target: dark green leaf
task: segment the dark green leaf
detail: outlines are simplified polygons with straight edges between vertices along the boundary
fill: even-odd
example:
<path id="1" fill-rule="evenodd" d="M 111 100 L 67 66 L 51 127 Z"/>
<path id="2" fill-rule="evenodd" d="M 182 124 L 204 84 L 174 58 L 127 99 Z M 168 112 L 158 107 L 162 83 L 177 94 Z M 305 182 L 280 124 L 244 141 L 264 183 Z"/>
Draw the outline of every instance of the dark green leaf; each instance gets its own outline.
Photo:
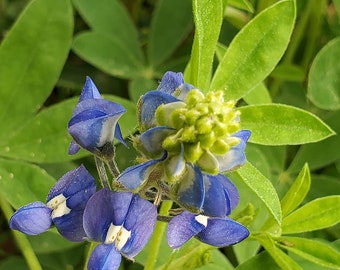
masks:
<path id="1" fill-rule="evenodd" d="M 193 26 L 192 9 L 191 1 L 175 0 L 161 0 L 157 2 L 156 10 L 154 11 L 151 24 L 150 35 L 148 50 L 149 58 L 152 66 L 156 67 L 159 65 L 171 55 L 177 47 L 189 33 Z"/>
<path id="2" fill-rule="evenodd" d="M 338 60 L 340 56 L 340 38 L 336 38 L 323 47 L 317 55 L 314 60 L 310 70 L 308 82 L 308 96 L 313 103 L 317 106 L 323 109 L 330 110 L 335 110 L 340 109 L 340 80 L 339 76 L 340 70 L 340 65 Z"/>
<path id="3" fill-rule="evenodd" d="M 32 117 L 50 94 L 57 81 L 66 59 L 70 48 L 73 29 L 73 19 L 72 8 L 68 0 L 37 0 L 31 2 L 23 12 L 12 28 L 7 34 L 0 47 L 0 127 L 2 131 L 0 134 L 0 141 L 4 141 L 19 129 L 23 123 Z"/>

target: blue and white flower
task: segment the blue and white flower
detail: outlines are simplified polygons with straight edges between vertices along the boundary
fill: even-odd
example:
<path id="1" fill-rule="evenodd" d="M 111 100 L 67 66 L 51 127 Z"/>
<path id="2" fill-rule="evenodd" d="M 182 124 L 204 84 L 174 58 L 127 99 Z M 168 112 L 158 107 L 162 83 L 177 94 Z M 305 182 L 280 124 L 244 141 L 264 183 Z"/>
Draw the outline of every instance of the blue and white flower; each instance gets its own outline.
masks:
<path id="1" fill-rule="evenodd" d="M 89 270 L 99 269 L 104 270 L 114 270 L 119 268 L 122 255 L 129 259 L 133 259 L 144 247 L 151 236 L 157 219 L 157 210 L 155 205 L 135 194 L 128 192 L 115 192 L 108 189 L 104 188 L 92 196 L 88 202 L 84 212 L 83 226 L 89 240 L 100 242 L 93 251 L 89 260 L 88 265 Z"/>
<path id="2" fill-rule="evenodd" d="M 45 232 L 53 225 L 54 225 L 62 236 L 71 241 L 82 241 L 86 235 L 82 226 L 83 214 L 86 203 L 96 190 L 95 181 L 91 174 L 86 169 L 82 164 L 81 166 L 67 173 L 59 179 L 59 181 L 53 186 L 48 195 L 46 204 L 38 201 L 24 206 L 17 210 L 10 219 L 10 227 L 13 229 L 18 230 L 28 235 L 36 235 Z"/>
<path id="3" fill-rule="evenodd" d="M 203 215 L 196 215 L 186 211 L 172 218 L 168 225 L 167 235 L 168 245 L 175 249 L 179 248 L 194 236 L 205 243 L 218 247 L 222 247 L 232 245 L 238 243 L 248 237 L 249 233 L 248 229 L 241 224 L 227 217 L 223 218 L 217 217 L 210 217 Z"/>
<path id="4" fill-rule="evenodd" d="M 114 137 L 121 142 L 125 143 L 122 137 L 121 131 L 118 122 L 119 118 L 126 112 L 125 108 L 119 104 L 103 99 L 102 98 L 97 88 L 91 79 L 87 76 L 86 81 L 77 105 L 73 112 L 72 117 L 68 124 L 68 130 L 73 139 L 69 149 L 69 154 L 74 154 L 78 152 L 81 147 L 95 154 L 101 154 L 104 146 L 113 144 Z"/>

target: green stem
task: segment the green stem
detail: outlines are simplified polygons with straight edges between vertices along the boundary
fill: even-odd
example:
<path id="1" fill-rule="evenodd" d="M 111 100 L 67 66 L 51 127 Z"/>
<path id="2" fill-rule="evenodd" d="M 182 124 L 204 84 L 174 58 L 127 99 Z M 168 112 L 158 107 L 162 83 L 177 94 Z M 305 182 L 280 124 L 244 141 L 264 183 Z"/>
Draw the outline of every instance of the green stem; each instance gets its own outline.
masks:
<path id="1" fill-rule="evenodd" d="M 35 254 L 29 241 L 25 235 L 17 231 L 12 231 L 12 232 L 17 243 L 30 269 L 35 270 L 42 270 L 42 268 Z M 9 221 L 11 216 L 12 216 L 13 212 L 12 208 L 5 198 L 3 198 L 0 194 L 0 205 L 1 209 L 5 216 L 8 221 Z"/>
<path id="2" fill-rule="evenodd" d="M 86 256 L 85 260 L 86 259 L 83 270 L 87 270 L 87 266 L 89 261 L 90 255 L 91 257 L 92 252 L 98 243 L 94 242 L 91 242 L 91 243 L 87 250 L 86 251 Z"/>
<path id="3" fill-rule="evenodd" d="M 96 166 L 99 176 L 101 183 L 104 189 L 105 188 L 111 189 L 108 181 L 108 177 L 105 169 L 105 165 L 104 163 L 99 157 L 95 156 L 95 162 Z"/>
<path id="4" fill-rule="evenodd" d="M 150 251 L 149 249 L 147 260 L 145 265 L 144 270 L 154 270 L 156 264 L 162 237 L 168 223 L 157 221 L 156 226 L 151 239 L 150 242 Z M 172 201 L 163 201 L 159 212 L 160 215 L 168 215 L 168 213 L 172 206 Z"/>

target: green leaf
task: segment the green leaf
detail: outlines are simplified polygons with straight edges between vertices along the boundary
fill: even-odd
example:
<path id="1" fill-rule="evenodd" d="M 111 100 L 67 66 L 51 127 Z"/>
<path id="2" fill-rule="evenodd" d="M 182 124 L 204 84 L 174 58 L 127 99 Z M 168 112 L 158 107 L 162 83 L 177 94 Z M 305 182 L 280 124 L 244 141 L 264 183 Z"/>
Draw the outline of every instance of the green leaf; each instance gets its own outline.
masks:
<path id="1" fill-rule="evenodd" d="M 34 115 L 44 102 L 51 92 L 58 79 L 69 51 L 71 44 L 73 28 L 73 19 L 72 8 L 68 0 L 62 0 L 58 1 L 50 0 L 37 0 L 30 2 L 12 28 L 6 35 L 0 47 L 0 126 L 1 131 L 0 136 L 0 141 L 5 140 L 22 127 L 21 124 L 28 120 Z"/>
<path id="2" fill-rule="evenodd" d="M 274 241 L 270 236 L 266 234 L 261 234 L 263 235 L 258 235 L 254 238 L 259 241 L 262 245 L 272 257 L 275 261 L 281 268 L 281 269 L 290 270 L 302 270 L 302 269 L 295 261 L 279 248 L 276 246 Z"/>
<path id="3" fill-rule="evenodd" d="M 217 0 L 212 2 L 212 0 L 193 0 L 193 7 L 195 26 L 195 33 L 190 62 L 190 78 L 186 78 L 186 81 L 191 83 L 203 91 L 207 91 L 208 89 L 211 76 L 213 60 L 222 22 L 222 17 L 223 9 L 222 0 Z"/>
<path id="4" fill-rule="evenodd" d="M 155 67 L 159 65 L 171 55 L 177 47 L 189 33 L 193 27 L 192 8 L 191 1 L 173 0 L 161 0 L 156 2 L 157 5 L 152 18 L 148 48 L 148 53 L 151 65 Z"/>
<path id="5" fill-rule="evenodd" d="M 325 166 L 332 163 L 340 158 L 340 141 L 339 137 L 340 129 L 340 123 L 339 119 L 340 115 L 340 110 L 338 111 L 332 112 L 329 118 L 325 119 L 325 122 L 335 131 L 336 135 L 328 138 L 320 142 L 301 146 L 298 151 L 290 165 L 288 169 L 289 172 L 298 172 L 305 162 L 307 162 L 311 170 L 314 170 Z"/>
<path id="6" fill-rule="evenodd" d="M 79 245 L 79 243 L 69 241 L 64 238 L 59 234 L 55 228 L 53 228 L 42 234 L 33 236 L 28 236 L 28 238 L 30 242 L 35 253 L 41 254 L 62 251 L 64 252 L 68 249 L 72 248 Z"/>
<path id="7" fill-rule="evenodd" d="M 67 124 L 71 118 L 74 109 L 78 101 L 78 98 L 73 98 L 52 106 L 42 111 L 24 126 L 18 133 L 3 144 L 0 144 L 0 155 L 7 157 L 39 163 L 45 163 L 60 162 L 75 159 L 90 153 L 84 151 L 76 155 L 68 155 L 68 149 L 71 141 L 71 137 L 67 131 Z M 122 123 L 121 127 L 124 138 L 133 132 L 137 124 L 135 117 L 136 112 L 134 103 L 122 98 L 108 95 L 104 98 L 117 102 L 125 107 L 128 111 L 120 118 L 119 123 Z"/>
<path id="8" fill-rule="evenodd" d="M 340 80 L 339 76 L 340 70 L 340 65 L 338 60 L 340 56 L 340 38 L 336 38 L 331 41 L 325 46 L 321 49 L 315 58 L 310 69 L 308 81 L 308 96 L 311 101 L 317 106 L 323 109 L 328 110 L 336 110 L 340 109 Z"/>
<path id="9" fill-rule="evenodd" d="M 242 29 L 232 41 L 222 61 L 218 66 L 211 83 L 210 90 L 222 89 L 225 91 L 227 99 L 237 99 L 242 97 L 259 83 L 272 71 L 282 56 L 287 47 L 292 31 L 295 20 L 295 5 L 294 1 L 280 1 L 262 12 L 258 15 Z"/>
<path id="10" fill-rule="evenodd" d="M 272 258 L 268 253 L 269 252 L 264 251 L 255 256 L 252 257 L 248 260 L 236 267 L 235 270 L 261 270 L 265 269 L 276 270 L 282 270 L 275 262 Z"/>
<path id="11" fill-rule="evenodd" d="M 259 84 L 248 92 L 243 98 L 245 102 L 247 102 L 249 105 L 260 104 L 272 103 L 271 97 L 268 90 L 265 85 L 264 83 L 261 83 Z"/>
<path id="12" fill-rule="evenodd" d="M 249 12 L 252 13 L 254 12 L 254 8 L 252 4 L 247 0 L 227 0 L 227 4 Z"/>
<path id="13" fill-rule="evenodd" d="M 251 130 L 252 134 L 250 141 L 254 143 L 269 145 L 292 145 L 301 144 L 319 141 L 335 134 L 321 119 L 307 111 L 291 106 L 280 104 L 269 104 L 267 105 L 253 105 L 241 107 L 239 109 L 241 113 L 241 122 L 242 128 Z"/>
<path id="14" fill-rule="evenodd" d="M 323 242 L 318 241 L 304 238 L 292 237 L 284 237 L 286 236 L 277 238 L 280 247 L 285 249 L 321 266 L 328 267 L 334 269 L 340 269 L 340 253 L 335 249 L 329 245 Z"/>
<path id="15" fill-rule="evenodd" d="M 286 216 L 294 210 L 302 203 L 308 192 L 310 188 L 311 182 L 310 172 L 307 163 L 303 168 L 290 188 L 284 197 L 281 202 L 283 218 L 284 217 Z"/>
<path id="16" fill-rule="evenodd" d="M 139 62 L 143 62 L 143 55 L 139 45 L 137 28 L 135 27 L 130 15 L 121 3 L 121 1 L 113 0 L 103 0 L 95 2 L 84 0 L 72 0 L 77 10 L 94 32 L 98 33 L 110 38 L 113 38 L 121 43 L 122 47 L 126 47 L 130 54 Z"/>
<path id="17" fill-rule="evenodd" d="M 304 70 L 300 67 L 295 65 L 291 65 L 284 64 L 276 66 L 272 73 L 269 75 L 272 77 L 278 79 L 289 81 L 303 82 L 305 78 Z"/>
<path id="18" fill-rule="evenodd" d="M 282 233 L 286 234 L 306 232 L 326 228 L 334 225 L 340 222 L 340 210 L 339 206 L 340 202 L 340 195 L 336 196 L 329 196 L 321 198 L 316 199 L 310 202 L 293 212 L 289 215 L 283 219 L 282 226 Z"/>
<path id="19" fill-rule="evenodd" d="M 249 162 L 235 172 L 238 176 L 239 175 L 244 182 L 260 199 L 265 205 L 272 216 L 278 225 L 280 225 L 282 217 L 281 208 L 279 199 L 275 189 L 270 181 L 261 173 L 253 166 Z"/>
<path id="20" fill-rule="evenodd" d="M 40 201 L 45 202 L 48 193 L 51 187 L 55 184 L 55 180 L 50 176 L 43 170 L 35 165 L 21 162 L 17 161 L 10 161 L 2 159 L 0 161 L 0 192 L 13 207 L 17 209 L 22 206 L 34 201 Z"/>
<path id="21" fill-rule="evenodd" d="M 144 67 L 140 59 L 136 58 L 136 54 L 134 48 L 130 47 L 121 40 L 117 36 L 113 35 L 108 36 L 98 32 L 84 32 L 75 37 L 73 46 L 73 50 L 78 56 L 99 69 L 111 75 L 128 79 L 140 76 L 142 76 Z"/>
<path id="22" fill-rule="evenodd" d="M 12 256 L 5 259 L 1 260 L 0 266 L 0 270 L 16 269 L 17 270 L 25 270 L 29 269 L 25 261 L 22 257 L 14 256 Z"/>

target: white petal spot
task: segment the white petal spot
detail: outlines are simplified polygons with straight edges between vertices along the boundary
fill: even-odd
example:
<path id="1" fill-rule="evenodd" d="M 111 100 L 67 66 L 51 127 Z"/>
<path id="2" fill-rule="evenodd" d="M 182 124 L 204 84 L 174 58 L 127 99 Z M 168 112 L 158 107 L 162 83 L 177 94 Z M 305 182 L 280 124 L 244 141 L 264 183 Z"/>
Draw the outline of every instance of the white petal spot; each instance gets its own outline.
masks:
<path id="1" fill-rule="evenodd" d="M 118 233 L 122 227 L 122 225 L 118 226 L 115 225 L 111 223 L 109 228 L 107 232 L 106 238 L 104 242 L 105 244 L 109 244 L 114 242 L 116 238 Z"/>
<path id="2" fill-rule="evenodd" d="M 103 123 L 101 133 L 98 144 L 96 145 L 99 147 L 103 146 L 104 144 L 108 142 L 112 142 L 114 140 L 115 128 L 118 118 L 119 117 L 112 117 L 108 119 Z"/>
<path id="3" fill-rule="evenodd" d="M 118 225 L 118 226 L 111 223 L 107 233 L 106 238 L 104 242 L 105 244 L 109 244 L 114 243 L 118 251 L 122 249 L 130 237 L 131 235 L 131 231 L 126 230 L 123 226 L 124 225 Z"/>
<path id="4" fill-rule="evenodd" d="M 71 209 L 67 207 L 66 202 L 66 198 L 63 194 L 59 194 L 59 195 L 51 199 L 46 205 L 51 208 L 53 209 L 51 216 L 53 218 L 61 217 L 62 216 L 67 214 L 71 212 Z"/>
<path id="5" fill-rule="evenodd" d="M 205 226 L 206 228 L 208 220 L 208 216 L 201 215 L 197 215 L 195 218 L 196 221 L 201 224 Z"/>

